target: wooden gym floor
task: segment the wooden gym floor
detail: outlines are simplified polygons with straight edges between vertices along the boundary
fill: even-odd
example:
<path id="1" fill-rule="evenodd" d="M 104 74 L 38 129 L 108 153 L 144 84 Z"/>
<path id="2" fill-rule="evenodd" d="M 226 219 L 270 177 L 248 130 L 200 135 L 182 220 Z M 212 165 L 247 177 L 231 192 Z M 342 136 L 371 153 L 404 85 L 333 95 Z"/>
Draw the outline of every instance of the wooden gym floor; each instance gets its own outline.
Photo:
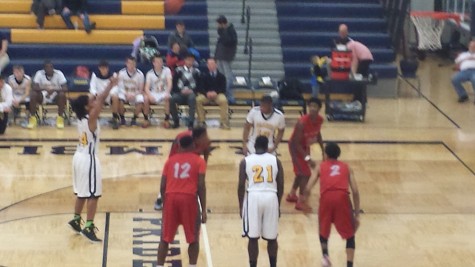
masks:
<path id="1" fill-rule="evenodd" d="M 355 266 L 373 267 L 475 266 L 475 155 L 475 110 L 473 91 L 469 87 L 470 103 L 456 104 L 456 95 L 450 83 L 451 67 L 441 60 L 429 57 L 420 67 L 423 97 L 419 98 L 412 88 L 403 85 L 399 99 L 370 99 L 365 123 L 339 122 L 325 122 L 323 129 L 324 140 L 340 141 L 342 149 L 342 160 L 349 162 L 354 169 L 361 193 L 361 205 L 365 212 L 361 219 L 361 226 L 356 236 L 357 244 Z M 65 224 L 71 219 L 74 200 L 71 185 L 71 164 L 76 138 L 76 129 L 72 126 L 60 131 L 49 126 L 28 131 L 13 125 L 0 140 L 0 266 L 154 266 L 157 243 L 159 239 L 161 213 L 152 210 L 158 189 L 161 171 L 170 147 L 170 142 L 179 130 L 125 128 L 115 131 L 109 128 L 103 128 L 100 156 L 103 168 L 104 194 L 100 201 L 96 221 L 103 244 L 90 244 L 83 238 L 72 233 Z M 242 128 L 235 127 L 230 131 L 209 128 L 209 134 L 216 148 L 209 160 L 207 177 L 209 220 L 206 226 L 208 243 L 202 240 L 199 266 L 209 266 L 206 259 L 211 257 L 214 267 L 247 266 L 247 240 L 242 238 L 237 203 L 237 170 L 241 156 L 235 153 L 240 142 Z M 282 216 L 280 221 L 278 266 L 320 266 L 321 255 L 317 232 L 317 219 L 315 213 L 307 217 L 296 211 L 284 200 L 282 204 Z M 170 258 L 170 266 L 188 266 L 184 234 L 179 230 Z M 330 241 L 330 254 L 335 266 L 345 266 L 344 242 L 334 231 Z M 285 190 L 287 193 L 293 180 L 292 167 L 286 144 L 279 149 L 285 170 Z M 266 250 L 262 242 L 258 266 L 268 266 Z M 317 209 L 318 188 L 316 188 L 311 203 Z M 289 121 L 284 140 L 290 136 L 293 122 Z M 314 156 L 321 152 L 315 146 Z M 125 152 L 115 156 L 111 151 Z M 232 124 L 241 125 L 241 119 Z M 35 155 L 23 153 L 36 151 Z"/>

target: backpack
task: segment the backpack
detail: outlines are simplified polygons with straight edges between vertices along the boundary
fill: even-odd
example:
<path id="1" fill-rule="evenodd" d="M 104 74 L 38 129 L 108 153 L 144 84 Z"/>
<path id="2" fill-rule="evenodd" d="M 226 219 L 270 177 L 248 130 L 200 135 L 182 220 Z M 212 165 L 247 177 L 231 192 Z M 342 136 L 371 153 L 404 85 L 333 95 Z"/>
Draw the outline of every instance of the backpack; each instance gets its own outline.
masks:
<path id="1" fill-rule="evenodd" d="M 281 99 L 286 100 L 303 100 L 303 95 L 302 97 L 303 90 L 303 86 L 301 82 L 297 79 L 295 78 L 292 78 L 288 79 L 284 79 L 278 82 L 279 95 Z"/>

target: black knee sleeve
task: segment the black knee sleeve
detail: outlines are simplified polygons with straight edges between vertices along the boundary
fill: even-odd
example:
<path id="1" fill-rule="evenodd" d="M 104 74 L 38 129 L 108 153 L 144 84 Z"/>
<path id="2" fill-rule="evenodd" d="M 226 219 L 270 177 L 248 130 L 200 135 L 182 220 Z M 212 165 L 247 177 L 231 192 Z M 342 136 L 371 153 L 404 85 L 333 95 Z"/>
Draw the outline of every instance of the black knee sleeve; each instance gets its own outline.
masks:
<path id="1" fill-rule="evenodd" d="M 328 243 L 328 239 L 327 239 L 320 235 L 319 237 L 320 239 L 320 243 Z"/>
<path id="2" fill-rule="evenodd" d="M 348 249 L 355 249 L 355 238 L 354 236 L 352 237 L 348 239 L 347 238 L 346 247 Z"/>

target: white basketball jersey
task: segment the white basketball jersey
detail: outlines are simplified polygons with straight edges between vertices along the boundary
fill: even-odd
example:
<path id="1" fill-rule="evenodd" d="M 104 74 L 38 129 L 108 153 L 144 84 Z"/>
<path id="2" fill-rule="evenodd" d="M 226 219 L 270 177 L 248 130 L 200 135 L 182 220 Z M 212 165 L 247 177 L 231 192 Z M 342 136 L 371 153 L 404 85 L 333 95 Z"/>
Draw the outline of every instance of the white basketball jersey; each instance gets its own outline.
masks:
<path id="1" fill-rule="evenodd" d="M 53 90 L 57 90 L 61 89 L 61 86 L 67 83 L 67 81 L 64 75 L 61 71 L 55 69 L 52 77 L 47 77 L 45 72 L 46 71 L 42 70 L 37 71 L 34 77 L 33 81 L 38 84 L 40 88 L 44 90 L 48 89 Z"/>
<path id="2" fill-rule="evenodd" d="M 90 86 L 90 93 L 94 95 L 96 95 L 101 94 L 104 90 L 109 84 L 110 82 L 109 78 L 102 78 L 98 77 L 94 72 L 91 77 Z M 113 91 L 117 90 L 117 86 L 113 86 L 115 87 L 110 90 Z"/>
<path id="3" fill-rule="evenodd" d="M 276 156 L 269 153 L 262 154 L 251 154 L 245 158 L 246 164 L 246 172 L 248 179 L 248 187 L 247 191 L 268 191 L 277 192 L 277 185 L 276 180 L 278 169 L 277 160 Z"/>
<path id="4" fill-rule="evenodd" d="M 283 114 L 281 111 L 274 109 L 270 115 L 266 116 L 260 111 L 260 107 L 257 106 L 251 109 L 247 116 L 247 122 L 253 125 L 252 131 L 250 133 L 248 140 L 248 148 L 251 153 L 254 153 L 254 147 L 255 141 L 258 136 L 266 136 L 269 141 L 269 148 L 274 148 L 274 134 L 277 129 L 285 129 L 285 119 Z"/>
<path id="5" fill-rule="evenodd" d="M 127 93 L 125 92 L 134 93 L 140 93 L 143 91 L 144 81 L 144 76 L 142 72 L 138 69 L 133 73 L 132 74 L 128 72 L 126 68 L 124 68 L 119 71 L 118 79 L 119 77 L 119 82 L 118 86 L 122 93 Z"/>
<path id="6" fill-rule="evenodd" d="M 157 73 L 154 69 L 152 69 L 146 73 L 146 83 L 150 85 L 150 92 L 155 93 L 159 93 L 170 89 L 172 88 L 167 88 L 167 79 L 171 79 L 172 77 L 171 70 L 167 67 L 163 67 L 161 71 L 162 72 Z"/>
<path id="7" fill-rule="evenodd" d="M 27 84 L 30 83 L 31 86 L 31 77 L 25 74 L 22 79 L 21 82 L 18 81 L 13 74 L 8 77 L 8 84 L 12 87 L 13 93 L 13 95 L 20 97 L 24 95 L 26 91 Z"/>
<path id="8" fill-rule="evenodd" d="M 88 118 L 83 118 L 78 121 L 77 127 L 79 135 L 79 143 L 77 147 L 77 152 L 87 154 L 94 155 L 98 153 L 100 128 L 99 123 L 97 124 L 97 128 L 94 133 L 90 131 L 88 123 Z"/>

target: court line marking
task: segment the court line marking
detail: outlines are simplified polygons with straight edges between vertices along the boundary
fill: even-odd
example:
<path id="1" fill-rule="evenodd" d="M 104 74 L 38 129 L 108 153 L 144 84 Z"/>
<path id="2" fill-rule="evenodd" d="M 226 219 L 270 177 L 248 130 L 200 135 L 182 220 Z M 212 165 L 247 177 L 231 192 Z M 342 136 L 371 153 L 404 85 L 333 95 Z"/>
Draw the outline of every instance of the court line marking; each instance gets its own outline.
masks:
<path id="1" fill-rule="evenodd" d="M 105 229 L 103 245 L 103 254 L 102 267 L 106 267 L 107 266 L 108 250 L 109 230 L 110 220 L 110 212 L 106 212 Z"/>
<path id="2" fill-rule="evenodd" d="M 461 127 L 450 117 L 445 113 L 433 102 L 421 92 L 420 91 L 420 96 L 426 100 L 430 104 L 440 113 L 450 121 L 456 128 L 460 129 Z M 412 83 L 407 80 L 404 81 L 412 87 L 412 89 L 417 92 L 417 88 Z M 399 74 L 398 75 L 399 77 Z"/>
<path id="3" fill-rule="evenodd" d="M 205 223 L 201 223 L 201 227 L 203 239 L 203 243 L 204 243 L 206 257 L 207 265 L 209 267 L 213 267 L 211 252 L 211 251 L 208 234 L 206 225 Z M 201 206 L 201 202 L 199 198 L 198 197 L 198 202 L 200 211 L 203 212 Z"/>

